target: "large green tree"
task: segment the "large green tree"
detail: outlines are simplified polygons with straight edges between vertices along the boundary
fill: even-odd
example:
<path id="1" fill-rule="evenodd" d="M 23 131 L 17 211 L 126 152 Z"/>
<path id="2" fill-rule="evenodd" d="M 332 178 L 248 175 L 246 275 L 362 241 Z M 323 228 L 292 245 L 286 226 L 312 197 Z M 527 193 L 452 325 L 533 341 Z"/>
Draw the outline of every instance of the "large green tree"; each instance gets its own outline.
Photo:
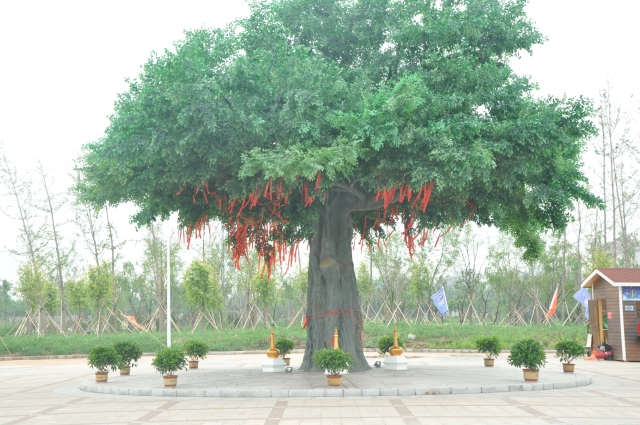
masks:
<path id="1" fill-rule="evenodd" d="M 310 240 L 307 346 L 301 370 L 312 370 L 311 354 L 330 343 L 335 326 L 340 329 L 340 346 L 354 355 L 353 371 L 369 369 L 361 348 L 362 317 L 352 258 L 352 239 L 357 232 L 357 242 L 385 238 L 383 225 L 398 226 L 410 250 L 427 240 L 429 229 L 443 229 L 472 220 L 481 225 L 494 225 L 514 236 L 516 243 L 534 257 L 541 249 L 540 231 L 565 228 L 574 199 L 591 206 L 599 201 L 585 189 L 585 178 L 579 169 L 583 139 L 595 130 L 588 119 L 592 105 L 584 99 L 534 98 L 535 85 L 512 71 L 508 62 L 544 39 L 524 14 L 526 0 L 259 0 L 251 4 L 251 15 L 224 28 L 192 31 L 170 51 L 152 57 L 118 100 L 103 139 L 85 146 L 80 165 L 84 178 L 78 189 L 81 199 L 100 205 L 133 201 L 139 209 L 132 219 L 142 225 L 178 212 L 188 241 L 211 218 L 225 223 L 237 268 L 252 246 L 257 250 L 268 272 L 303 240 Z"/>

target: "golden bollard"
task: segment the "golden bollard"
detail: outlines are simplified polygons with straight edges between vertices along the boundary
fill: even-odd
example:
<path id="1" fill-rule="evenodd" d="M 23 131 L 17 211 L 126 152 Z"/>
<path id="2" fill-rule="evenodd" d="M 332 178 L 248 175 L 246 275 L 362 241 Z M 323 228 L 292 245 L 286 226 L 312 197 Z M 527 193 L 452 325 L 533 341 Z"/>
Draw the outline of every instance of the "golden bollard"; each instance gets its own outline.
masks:
<path id="1" fill-rule="evenodd" d="M 398 342 L 397 332 L 397 328 L 394 327 L 394 345 L 389 350 L 389 355 L 392 356 L 398 356 L 402 355 L 403 351 L 401 347 L 399 347 Z"/>
<path id="2" fill-rule="evenodd" d="M 273 329 L 270 336 L 270 349 L 268 349 L 266 353 L 268 358 L 274 359 L 279 357 L 280 353 L 278 349 L 275 348 L 274 333 Z"/>

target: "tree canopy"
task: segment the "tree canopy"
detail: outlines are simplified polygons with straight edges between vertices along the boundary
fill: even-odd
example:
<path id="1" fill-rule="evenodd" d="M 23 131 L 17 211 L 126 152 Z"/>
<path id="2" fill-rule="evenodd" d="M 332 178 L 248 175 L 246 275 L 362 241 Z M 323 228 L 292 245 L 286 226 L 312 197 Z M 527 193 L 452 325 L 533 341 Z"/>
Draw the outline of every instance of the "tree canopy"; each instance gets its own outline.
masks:
<path id="1" fill-rule="evenodd" d="M 220 219 L 227 227 L 236 267 L 253 244 L 268 267 L 295 251 L 298 242 L 313 238 L 321 207 L 332 195 L 344 193 L 353 197 L 352 216 L 354 231 L 368 242 L 387 237 L 383 225 L 400 226 L 406 245 L 425 244 L 429 235 L 472 220 L 481 225 L 493 225 L 513 235 L 528 257 L 537 255 L 541 247 L 540 232 L 565 228 L 575 199 L 594 207 L 600 201 L 587 190 L 579 162 L 584 140 L 596 131 L 589 119 L 593 109 L 588 99 L 537 98 L 533 82 L 512 72 L 510 61 L 544 39 L 524 13 L 526 0 L 275 0 L 252 2 L 250 16 L 220 29 L 189 30 L 173 49 L 152 56 L 118 100 L 103 138 L 85 146 L 79 165 L 84 177 L 77 189 L 81 199 L 97 204 L 132 202 L 140 208 L 133 220 L 142 225 L 177 212 L 187 240 L 210 219 Z"/>

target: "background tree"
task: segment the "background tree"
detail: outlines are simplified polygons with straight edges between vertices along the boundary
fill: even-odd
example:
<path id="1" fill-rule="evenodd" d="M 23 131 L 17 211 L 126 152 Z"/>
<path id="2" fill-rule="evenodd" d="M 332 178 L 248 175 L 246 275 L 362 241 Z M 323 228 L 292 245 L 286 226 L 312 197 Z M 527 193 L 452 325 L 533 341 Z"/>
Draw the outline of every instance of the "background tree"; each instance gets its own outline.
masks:
<path id="1" fill-rule="evenodd" d="M 113 288 L 114 287 L 113 280 L 114 278 L 111 273 L 110 266 L 107 262 L 103 261 L 99 266 L 89 266 L 88 273 L 88 277 L 87 292 L 92 303 L 96 316 L 96 334 L 100 335 L 107 323 L 104 316 L 108 310 L 114 297 Z"/>
<path id="2" fill-rule="evenodd" d="M 543 246 L 540 231 L 566 227 L 574 199 L 592 208 L 599 200 L 589 192 L 579 168 L 583 140 L 595 131 L 590 121 L 591 103 L 583 99 L 534 98 L 535 85 L 511 71 L 509 60 L 544 40 L 525 15 L 525 0 L 468 0 L 433 2 L 292 0 L 252 2 L 250 16 L 221 29 L 191 31 L 172 50 L 152 57 L 119 98 L 103 139 L 85 146 L 80 166 L 84 179 L 76 188 L 82 200 L 98 205 L 134 202 L 139 209 L 132 219 L 143 226 L 177 211 L 188 242 L 214 217 L 225 223 L 236 268 L 253 245 L 270 275 L 278 259 L 296 252 L 295 246 L 303 240 L 310 240 L 307 347 L 301 370 L 313 370 L 311 355 L 329 343 L 335 327 L 340 329 L 340 346 L 354 355 L 353 372 L 369 369 L 360 344 L 362 318 L 350 243 L 354 232 L 371 241 L 388 236 L 383 225 L 398 226 L 411 253 L 432 228 L 444 229 L 472 220 L 481 225 L 493 225 L 512 235 L 529 259 L 539 254 Z"/>
<path id="3" fill-rule="evenodd" d="M 368 307 L 374 290 L 374 286 L 372 278 L 372 274 L 370 269 L 367 265 L 367 261 L 362 261 L 359 267 L 356 275 L 358 292 L 361 298 L 366 301 Z"/>
<path id="4" fill-rule="evenodd" d="M 75 313 L 77 319 L 74 323 L 75 332 L 82 332 L 85 330 L 82 328 L 84 311 L 88 309 L 91 305 L 91 301 L 87 282 L 85 278 L 77 280 L 68 280 L 65 285 L 66 289 L 67 305 L 70 310 Z"/>
<path id="5" fill-rule="evenodd" d="M 16 289 L 21 295 L 25 301 L 26 306 L 31 315 L 31 320 L 36 319 L 36 327 L 38 336 L 42 336 L 45 330 L 43 325 L 46 313 L 51 314 L 55 314 L 59 301 L 59 293 L 55 286 L 51 283 L 46 274 L 38 264 L 33 265 L 28 262 L 22 265 L 18 273 L 18 284 Z"/>
<path id="6" fill-rule="evenodd" d="M 189 308 L 200 313 L 205 314 L 212 312 L 216 312 L 221 309 L 223 302 L 220 292 L 219 284 L 216 279 L 218 276 L 210 265 L 202 261 L 194 260 L 185 271 L 183 282 L 185 296 L 185 300 Z M 203 329 L 207 321 L 202 321 Z"/>
<path id="7" fill-rule="evenodd" d="M 51 189 L 51 180 L 46 173 L 40 161 L 38 164 L 38 172 L 40 176 L 45 197 L 44 205 L 40 207 L 43 212 L 49 216 L 49 228 L 47 233 L 49 241 L 53 243 L 52 255 L 47 256 L 51 258 L 52 266 L 59 291 L 60 301 L 60 313 L 59 311 L 60 326 L 62 329 L 66 328 L 65 324 L 64 313 L 66 309 L 64 281 L 64 276 L 69 265 L 73 246 L 67 248 L 62 245 L 62 236 L 60 230 L 60 222 L 56 221 L 56 217 L 60 210 L 67 202 L 59 198 Z"/>

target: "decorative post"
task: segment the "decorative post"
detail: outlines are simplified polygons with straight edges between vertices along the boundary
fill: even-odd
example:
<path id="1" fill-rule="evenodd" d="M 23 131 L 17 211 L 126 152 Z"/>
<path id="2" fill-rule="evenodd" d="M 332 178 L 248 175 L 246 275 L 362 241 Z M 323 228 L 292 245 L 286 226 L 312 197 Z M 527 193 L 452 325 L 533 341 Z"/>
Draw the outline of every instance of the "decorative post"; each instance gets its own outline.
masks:
<path id="1" fill-rule="evenodd" d="M 389 350 L 389 356 L 384 360 L 385 368 L 389 370 L 407 370 L 408 362 L 406 358 L 403 354 L 403 349 L 398 345 L 398 341 L 397 328 L 394 327 L 394 341 L 393 345 Z"/>
<path id="2" fill-rule="evenodd" d="M 394 327 L 394 343 L 393 347 L 390 348 L 389 351 L 390 356 L 401 356 L 403 353 L 403 349 L 398 345 L 397 328 Z"/>
<path id="3" fill-rule="evenodd" d="M 333 348 L 335 349 L 339 349 L 339 339 L 338 328 L 336 327 L 334 331 L 333 342 Z"/>
<path id="4" fill-rule="evenodd" d="M 266 352 L 267 358 L 263 360 L 262 365 L 263 372 L 285 372 L 285 367 L 287 366 L 283 359 L 279 357 L 280 351 L 275 347 L 274 334 L 273 329 L 270 336 L 270 348 Z"/>
<path id="5" fill-rule="evenodd" d="M 272 330 L 270 337 L 270 347 L 267 351 L 266 353 L 268 358 L 272 359 L 277 358 L 278 358 L 280 353 L 278 349 L 275 348 L 274 335 L 274 331 Z"/>

